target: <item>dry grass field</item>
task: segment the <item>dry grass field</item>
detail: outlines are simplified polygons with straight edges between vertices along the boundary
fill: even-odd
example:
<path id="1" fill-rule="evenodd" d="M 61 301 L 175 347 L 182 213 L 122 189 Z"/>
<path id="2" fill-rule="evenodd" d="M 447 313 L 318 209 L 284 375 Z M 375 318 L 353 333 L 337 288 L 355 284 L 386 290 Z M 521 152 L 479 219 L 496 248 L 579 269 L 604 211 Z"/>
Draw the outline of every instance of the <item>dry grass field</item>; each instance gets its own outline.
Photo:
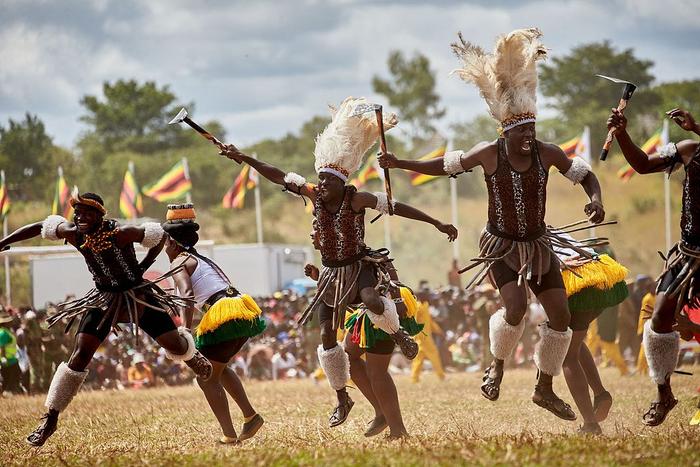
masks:
<path id="1" fill-rule="evenodd" d="M 314 385 L 310 380 L 247 383 L 250 398 L 267 422 L 256 437 L 239 446 L 217 446 L 219 429 L 200 392 L 196 387 L 165 388 L 136 391 L 81 393 L 62 418 L 57 434 L 41 449 L 25 446 L 24 437 L 33 429 L 42 410 L 43 396 L 0 398 L 0 465 L 233 465 L 489 465 L 700 465 L 700 427 L 688 425 L 697 399 L 698 377 L 676 376 L 676 392 L 680 402 L 663 426 L 651 429 L 643 426 L 639 419 L 655 389 L 646 376 L 619 377 L 616 370 L 605 369 L 602 376 L 616 400 L 609 419 L 603 425 L 604 437 L 582 437 L 575 434 L 579 422 L 563 422 L 529 402 L 535 370 L 513 370 L 506 374 L 500 401 L 490 404 L 478 394 L 478 374 L 452 374 L 442 383 L 428 373 L 420 384 L 412 384 L 405 375 L 397 378 L 402 406 L 411 437 L 403 442 L 385 441 L 382 435 L 368 440 L 361 436 L 372 412 L 357 390 L 350 393 L 357 402 L 347 423 L 333 430 L 325 427 L 332 400 L 327 384 Z M 556 389 L 571 402 L 562 377 L 556 380 Z M 243 422 L 236 408 L 232 407 L 237 426 Z"/>

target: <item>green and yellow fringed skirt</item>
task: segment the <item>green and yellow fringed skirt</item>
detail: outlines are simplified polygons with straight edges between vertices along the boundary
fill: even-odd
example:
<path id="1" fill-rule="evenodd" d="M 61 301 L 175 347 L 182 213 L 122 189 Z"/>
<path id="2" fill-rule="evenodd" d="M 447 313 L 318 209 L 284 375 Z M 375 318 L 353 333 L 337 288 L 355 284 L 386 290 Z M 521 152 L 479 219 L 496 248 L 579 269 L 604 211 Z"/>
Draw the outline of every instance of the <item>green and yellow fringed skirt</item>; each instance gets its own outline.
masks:
<path id="1" fill-rule="evenodd" d="M 362 349 L 371 349 L 380 341 L 389 340 L 390 336 L 385 332 L 376 327 L 371 321 L 368 315 L 361 310 L 356 310 L 346 315 L 344 327 L 351 333 L 351 340 Z M 423 324 L 419 324 L 415 319 L 418 304 L 416 299 L 408 288 L 400 287 L 401 296 L 407 309 L 406 317 L 399 320 L 401 326 L 410 336 L 414 336 L 421 332 L 424 326 Z"/>
<path id="2" fill-rule="evenodd" d="M 255 301 L 249 295 L 243 294 L 236 297 L 225 297 L 220 299 L 213 305 L 207 309 L 196 330 L 195 341 L 197 348 L 226 342 L 243 337 L 252 337 L 263 332 L 266 326 L 265 321 L 261 316 L 262 312 Z"/>
<path id="3" fill-rule="evenodd" d="M 570 312 L 574 313 L 582 311 L 600 310 L 617 305 L 626 299 L 629 293 L 625 280 L 629 270 L 607 255 L 603 254 L 596 260 L 587 262 L 579 266 L 573 267 L 569 270 L 562 270 L 562 276 L 566 290 Z"/>

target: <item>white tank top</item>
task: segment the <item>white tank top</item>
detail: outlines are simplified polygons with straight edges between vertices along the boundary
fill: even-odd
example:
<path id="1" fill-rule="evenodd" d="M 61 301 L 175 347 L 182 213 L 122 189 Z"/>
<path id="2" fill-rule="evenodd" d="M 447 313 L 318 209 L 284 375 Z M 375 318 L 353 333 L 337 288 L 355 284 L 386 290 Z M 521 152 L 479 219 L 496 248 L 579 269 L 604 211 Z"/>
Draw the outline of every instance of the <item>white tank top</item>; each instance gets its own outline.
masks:
<path id="1" fill-rule="evenodd" d="M 211 266 L 206 262 L 194 257 L 197 262 L 197 266 L 191 276 L 191 280 L 194 297 L 198 308 L 201 308 L 209 297 L 216 293 L 229 287 L 229 283 Z"/>

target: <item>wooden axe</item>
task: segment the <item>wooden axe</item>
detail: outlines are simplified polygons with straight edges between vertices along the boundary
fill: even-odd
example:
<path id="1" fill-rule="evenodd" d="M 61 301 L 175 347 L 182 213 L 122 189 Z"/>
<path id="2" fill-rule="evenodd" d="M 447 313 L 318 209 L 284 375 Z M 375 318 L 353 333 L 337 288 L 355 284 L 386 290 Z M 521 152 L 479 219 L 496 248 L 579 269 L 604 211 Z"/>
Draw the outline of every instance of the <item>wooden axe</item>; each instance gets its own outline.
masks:
<path id="1" fill-rule="evenodd" d="M 596 76 L 612 81 L 612 82 L 625 85 L 623 89 L 622 95 L 618 104 L 617 110 L 623 112 L 637 87 L 636 85 L 627 81 L 598 74 Z M 615 130 L 614 128 L 609 130 L 600 155 L 600 160 L 602 161 L 606 160 L 610 148 L 614 137 Z"/>
<path id="2" fill-rule="evenodd" d="M 179 123 L 184 122 L 204 137 L 215 145 L 220 149 L 224 149 L 224 144 L 215 137 L 192 120 L 189 116 L 188 112 L 186 108 L 182 108 L 179 112 L 168 124 L 175 124 Z"/>
<path id="3" fill-rule="evenodd" d="M 376 118 L 379 129 L 380 147 L 382 154 L 386 154 L 387 152 L 386 142 L 383 121 L 383 109 L 380 104 L 365 103 L 357 105 L 350 115 L 352 117 L 358 116 L 371 111 L 375 113 Z M 392 196 L 391 183 L 389 169 L 383 169 L 385 189 L 388 200 L 388 211 L 389 215 L 393 215 L 394 213 L 392 202 Z M 371 221 L 372 223 L 381 216 L 381 214 Z"/>

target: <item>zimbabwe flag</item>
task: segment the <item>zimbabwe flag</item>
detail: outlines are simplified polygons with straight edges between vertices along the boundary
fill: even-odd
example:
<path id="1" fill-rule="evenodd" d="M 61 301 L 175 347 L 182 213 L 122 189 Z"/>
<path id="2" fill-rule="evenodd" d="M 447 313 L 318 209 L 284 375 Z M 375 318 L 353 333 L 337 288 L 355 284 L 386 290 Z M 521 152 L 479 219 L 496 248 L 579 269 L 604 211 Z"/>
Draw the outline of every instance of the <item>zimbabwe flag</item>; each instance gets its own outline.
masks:
<path id="1" fill-rule="evenodd" d="M 444 156 L 446 149 L 446 139 L 441 135 L 436 133 L 430 140 L 428 140 L 419 153 L 423 155 L 416 160 L 428 160 Z M 437 176 L 422 174 L 415 172 L 410 172 L 409 177 L 413 186 L 418 186 L 434 180 L 438 178 Z"/>
<path id="2" fill-rule="evenodd" d="M 663 143 L 662 133 L 662 129 L 658 129 L 642 146 L 641 149 L 648 155 L 652 155 L 658 151 Z M 636 172 L 629 164 L 625 164 L 617 173 L 618 178 L 625 182 L 629 180 Z"/>
<path id="3" fill-rule="evenodd" d="M 257 175 L 254 170 L 251 170 L 250 166 L 246 164 L 236 178 L 232 187 L 225 194 L 222 201 L 222 207 L 229 209 L 240 209 L 244 207 L 244 202 L 245 196 L 248 190 L 253 189 L 257 186 Z"/>
<path id="4" fill-rule="evenodd" d="M 144 194 L 161 202 L 183 200 L 193 187 L 184 161 L 182 160 L 178 162 L 165 174 L 156 182 L 144 188 L 143 192 Z"/>
<path id="5" fill-rule="evenodd" d="M 372 155 L 367 160 L 363 167 L 360 170 L 355 178 L 350 181 L 350 184 L 354 185 L 358 189 L 360 189 L 366 185 L 368 181 L 375 179 L 380 179 L 379 170 L 377 166 L 376 156 Z"/>
<path id="6" fill-rule="evenodd" d="M 558 146 L 564 151 L 568 158 L 574 158 L 577 154 L 577 148 L 581 142 L 581 138 L 582 137 L 578 136 Z"/>
<path id="7" fill-rule="evenodd" d="M 52 205 L 52 214 L 56 215 L 60 215 L 69 220 L 73 210 L 70 204 L 70 190 L 64 178 L 62 167 L 58 167 L 58 178 L 56 186 L 54 199 Z"/>
<path id="8" fill-rule="evenodd" d="M 126 219 L 134 219 L 140 217 L 143 212 L 143 199 L 139 188 L 135 180 L 134 173 L 133 163 L 130 162 L 124 177 L 119 203 L 121 215 Z"/>
<path id="9" fill-rule="evenodd" d="M 9 199 L 5 181 L 5 175 L 4 171 L 0 171 L 0 219 L 4 219 L 9 212 L 10 208 L 10 201 Z"/>

